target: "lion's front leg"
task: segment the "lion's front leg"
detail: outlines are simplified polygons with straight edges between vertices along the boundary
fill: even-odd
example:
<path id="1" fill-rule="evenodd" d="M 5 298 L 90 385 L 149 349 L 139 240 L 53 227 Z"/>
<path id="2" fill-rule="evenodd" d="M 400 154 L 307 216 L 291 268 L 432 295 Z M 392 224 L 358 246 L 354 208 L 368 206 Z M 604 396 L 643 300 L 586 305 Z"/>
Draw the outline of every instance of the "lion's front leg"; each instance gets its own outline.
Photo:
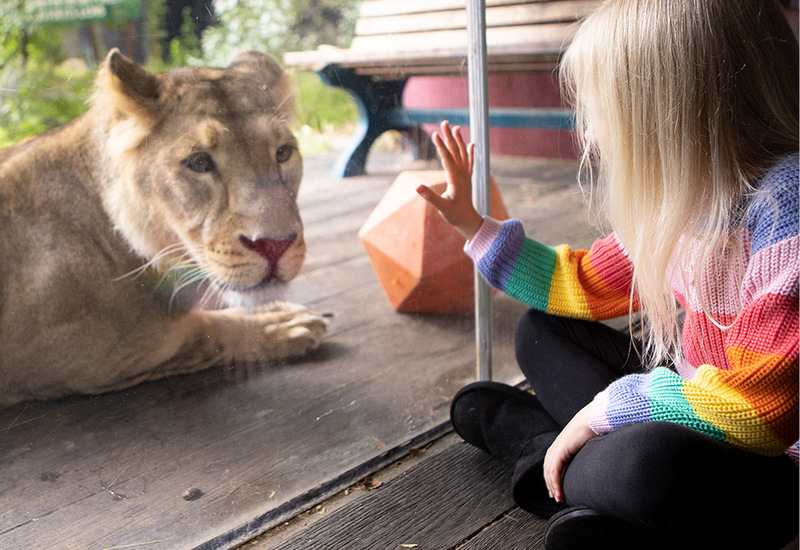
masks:
<path id="1" fill-rule="evenodd" d="M 220 336 L 224 362 L 264 362 L 303 355 L 318 346 L 326 330 L 327 322 L 323 315 L 296 304 L 282 302 L 261 307 L 251 311 L 245 311 L 234 309 L 204 312 L 214 317 L 215 330 Z"/>
<path id="2" fill-rule="evenodd" d="M 324 315 L 295 304 L 282 303 L 265 306 L 249 311 L 237 308 L 217 310 L 192 310 L 179 319 L 173 333 L 177 340 L 173 340 L 171 357 L 159 362 L 161 366 L 154 371 L 155 376 L 196 371 L 217 364 L 248 363 L 246 364 L 263 363 L 303 355 L 318 346 L 325 332 L 328 323 Z"/>

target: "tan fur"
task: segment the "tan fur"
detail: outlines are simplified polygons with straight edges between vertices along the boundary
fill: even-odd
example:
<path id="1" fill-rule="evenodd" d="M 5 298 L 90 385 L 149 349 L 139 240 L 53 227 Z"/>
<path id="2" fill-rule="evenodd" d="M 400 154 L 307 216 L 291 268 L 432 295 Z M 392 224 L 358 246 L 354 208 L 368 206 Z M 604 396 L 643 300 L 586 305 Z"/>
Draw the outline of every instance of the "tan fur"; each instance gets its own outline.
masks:
<path id="1" fill-rule="evenodd" d="M 305 257 L 303 229 L 295 201 L 302 174 L 302 161 L 287 124 L 292 104 L 288 79 L 273 59 L 251 51 L 236 57 L 226 69 L 191 68 L 153 75 L 113 50 L 98 76 L 93 108 L 71 124 L 0 152 L 0 405 L 77 393 L 95 393 L 123 388 L 149 379 L 195 371 L 220 363 L 261 362 L 302 354 L 320 342 L 326 322 L 319 314 L 291 304 L 263 306 L 276 295 L 272 291 L 297 275 Z M 241 239 L 295 240 L 275 264 Z M 182 307 L 190 292 L 179 288 L 189 282 L 199 283 L 200 306 Z M 177 287 L 158 293 L 154 285 L 176 270 Z M 186 161 L 208 152 L 214 170 L 196 170 L 197 164 Z M 223 309 L 202 309 L 204 302 L 226 302 Z"/>

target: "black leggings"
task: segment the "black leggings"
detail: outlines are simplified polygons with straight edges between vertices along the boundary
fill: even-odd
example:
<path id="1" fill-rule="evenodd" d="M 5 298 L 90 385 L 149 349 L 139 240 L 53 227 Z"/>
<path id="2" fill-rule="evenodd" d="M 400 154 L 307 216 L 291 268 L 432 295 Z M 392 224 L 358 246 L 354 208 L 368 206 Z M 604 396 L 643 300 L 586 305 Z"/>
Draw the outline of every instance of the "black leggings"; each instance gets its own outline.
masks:
<path id="1" fill-rule="evenodd" d="M 707 539 L 697 547 L 766 549 L 782 548 L 798 531 L 798 468 L 788 456 L 765 457 L 737 449 L 725 443 L 680 425 L 663 422 L 648 422 L 629 425 L 590 440 L 565 469 L 563 482 L 566 501 L 572 505 L 586 505 L 600 512 L 632 522 L 673 532 L 681 530 L 702 531 Z M 601 324 L 562 318 L 531 310 L 520 321 L 516 337 L 516 352 L 519 365 L 544 407 L 562 427 L 600 391 L 618 377 L 644 369 L 629 336 Z"/>

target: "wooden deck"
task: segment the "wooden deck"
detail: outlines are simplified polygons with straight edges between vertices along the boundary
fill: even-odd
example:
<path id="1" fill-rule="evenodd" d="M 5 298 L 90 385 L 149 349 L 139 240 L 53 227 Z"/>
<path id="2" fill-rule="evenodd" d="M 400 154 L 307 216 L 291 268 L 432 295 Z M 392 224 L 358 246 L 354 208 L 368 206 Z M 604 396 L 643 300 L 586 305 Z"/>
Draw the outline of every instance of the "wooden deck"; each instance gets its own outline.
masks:
<path id="1" fill-rule="evenodd" d="M 195 375 L 176 377 L 113 394 L 22 405 L 0 411 L 0 548 L 108 549 L 131 548 L 150 550 L 196 548 L 398 548 L 498 548 L 490 540 L 510 531 L 528 537 L 517 546 L 504 541 L 504 548 L 535 548 L 538 520 L 514 509 L 508 494 L 509 471 L 449 433 L 448 406 L 454 392 L 475 377 L 472 317 L 397 314 L 389 307 L 356 233 L 400 170 L 436 168 L 436 164 L 413 162 L 410 155 L 375 151 L 368 166 L 369 175 L 340 181 L 329 176 L 335 152 L 308 158 L 300 201 L 309 249 L 305 272 L 291 285 L 286 298 L 334 314 L 324 345 L 303 360 L 250 371 L 214 369 Z M 528 232 L 546 243 L 585 245 L 594 237 L 575 180 L 574 162 L 494 159 L 493 171 L 510 213 L 524 221 Z M 525 308 L 502 294 L 494 298 L 495 379 L 519 382 L 511 345 L 516 322 Z M 473 489 L 469 494 L 456 491 L 468 477 Z M 361 481 L 361 490 L 347 490 Z"/>
<path id="2" fill-rule="evenodd" d="M 347 490 L 268 532 L 251 542 L 241 546 L 239 550 L 293 550 L 386 549 L 415 548 L 421 550 L 542 550 L 545 521 L 516 507 L 510 496 L 510 482 L 512 469 L 489 455 L 465 443 L 456 435 L 451 433 L 354 485 Z"/>

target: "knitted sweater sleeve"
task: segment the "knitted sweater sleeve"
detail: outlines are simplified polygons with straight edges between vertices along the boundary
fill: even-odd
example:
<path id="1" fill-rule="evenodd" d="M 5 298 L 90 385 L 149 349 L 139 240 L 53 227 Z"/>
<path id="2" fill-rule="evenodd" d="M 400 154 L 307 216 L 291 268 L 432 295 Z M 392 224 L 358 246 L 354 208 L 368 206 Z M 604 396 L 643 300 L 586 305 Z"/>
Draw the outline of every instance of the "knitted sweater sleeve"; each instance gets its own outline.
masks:
<path id="1" fill-rule="evenodd" d="M 631 288 L 632 266 L 617 237 L 613 235 L 595 242 L 589 250 L 573 250 L 566 245 L 550 247 L 526 237 L 520 221 L 514 219 L 501 222 L 487 217 L 476 236 L 465 245 L 465 252 L 472 258 L 480 273 L 489 284 L 533 308 L 556 315 L 589 320 L 602 320 L 626 315 L 631 312 Z"/>
<path id="2" fill-rule="evenodd" d="M 749 260 L 741 287 L 741 310 L 730 327 L 721 333 L 728 365 L 701 363 L 692 377 L 686 380 L 668 368 L 657 368 L 647 374 L 626 376 L 614 382 L 592 401 L 590 426 L 597 433 L 605 433 L 627 423 L 647 421 L 666 421 L 679 423 L 738 447 L 764 455 L 779 455 L 798 440 L 798 288 L 800 247 L 798 243 L 798 181 L 797 156 L 786 169 L 768 175 L 749 210 L 744 228 L 743 241 L 749 244 Z"/>

